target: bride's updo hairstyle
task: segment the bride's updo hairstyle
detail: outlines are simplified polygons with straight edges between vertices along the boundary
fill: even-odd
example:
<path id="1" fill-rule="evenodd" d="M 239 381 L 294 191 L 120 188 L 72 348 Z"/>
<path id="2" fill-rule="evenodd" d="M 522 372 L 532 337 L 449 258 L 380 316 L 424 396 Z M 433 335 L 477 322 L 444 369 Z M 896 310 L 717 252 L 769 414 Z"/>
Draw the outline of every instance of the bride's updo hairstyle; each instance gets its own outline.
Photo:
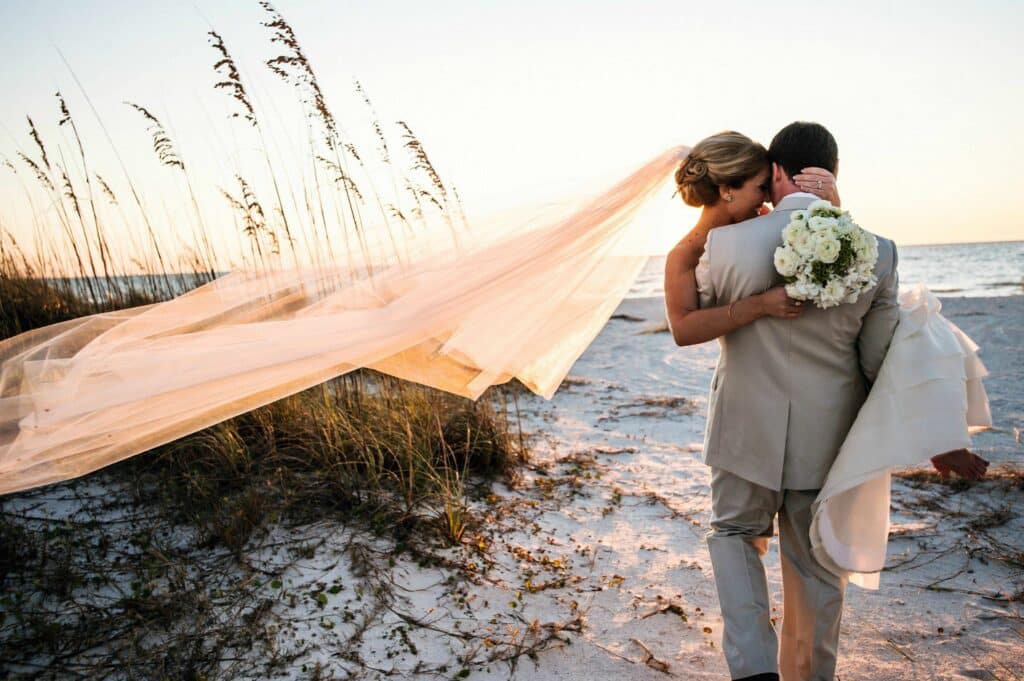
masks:
<path id="1" fill-rule="evenodd" d="M 748 179 L 755 176 L 768 165 L 767 151 L 762 145 L 735 131 L 725 131 L 706 138 L 695 145 L 676 171 L 675 178 L 678 191 L 686 204 L 695 207 L 715 205 L 720 199 L 719 186 L 724 185 L 739 189 Z"/>

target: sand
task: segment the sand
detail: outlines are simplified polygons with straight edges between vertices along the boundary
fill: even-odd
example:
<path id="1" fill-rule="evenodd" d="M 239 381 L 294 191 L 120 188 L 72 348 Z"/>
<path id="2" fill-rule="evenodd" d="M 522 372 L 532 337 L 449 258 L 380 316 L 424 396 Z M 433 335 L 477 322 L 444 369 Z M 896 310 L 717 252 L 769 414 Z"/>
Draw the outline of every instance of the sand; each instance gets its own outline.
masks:
<path id="1" fill-rule="evenodd" d="M 299 535 L 311 550 L 296 557 L 254 547 L 245 560 L 276 580 L 263 585 L 275 628 L 270 647 L 258 647 L 244 655 L 259 664 L 275 654 L 296 659 L 262 674 L 224 672 L 233 678 L 308 678 L 319 663 L 324 678 L 415 678 L 435 678 L 572 680 L 729 678 L 720 647 L 721 619 L 705 541 L 709 517 L 708 469 L 699 461 L 709 382 L 718 352 L 717 343 L 678 349 L 664 330 L 661 298 L 626 300 L 550 402 L 528 394 L 518 398 L 524 427 L 532 444 L 533 457 L 515 486 L 496 485 L 493 497 L 472 503 L 483 524 L 468 530 L 463 546 L 436 551 L 434 566 L 391 552 L 393 546 L 362 531 L 326 524 L 273 532 L 285 544 Z M 1008 679 L 1024 677 L 1024 521 L 1021 483 L 1004 477 L 956 487 L 911 478 L 894 480 L 893 528 L 887 569 L 878 592 L 848 587 L 837 672 L 843 681 L 875 679 Z M 987 382 L 996 428 L 976 439 L 978 452 L 1012 471 L 1021 469 L 1020 429 L 1024 427 L 1024 367 L 1019 346 L 1024 335 L 1024 296 L 945 300 L 945 313 L 979 343 L 992 376 Z M 778 616 L 781 620 L 781 580 L 777 542 L 765 560 Z M 99 474 L 65 487 L 104 495 L 112 483 Z M 66 514 L 56 487 L 48 509 L 45 496 L 32 499 L 34 513 Z"/>
<path id="2" fill-rule="evenodd" d="M 721 620 L 704 537 L 709 519 L 708 469 L 697 460 L 704 426 L 707 388 L 718 352 L 716 343 L 676 349 L 667 333 L 644 333 L 662 325 L 662 299 L 629 299 L 572 370 L 569 381 L 550 403 L 531 401 L 531 421 L 548 447 L 541 457 L 555 462 L 569 452 L 592 452 L 601 480 L 586 482 L 589 499 L 569 502 L 543 516 L 545 529 L 565 545 L 599 545 L 595 573 L 623 576 L 618 587 L 585 594 L 590 614 L 583 645 L 547 654 L 522 679 L 659 678 L 665 674 L 643 663 L 646 648 L 680 678 L 728 678 L 720 649 Z M 1005 562 L 991 559 L 1000 542 L 1008 541 L 1018 553 L 1022 548 L 1021 490 L 1005 483 L 985 482 L 954 493 L 948 487 L 897 480 L 894 485 L 893 537 L 881 589 L 876 592 L 849 587 L 842 629 L 838 674 L 842 679 L 1015 678 L 1024 674 L 1020 594 L 1024 582 L 1020 553 Z M 1018 432 L 1024 425 L 1024 370 L 1019 347 L 1024 321 L 1024 297 L 944 300 L 944 312 L 979 343 L 992 377 L 986 381 L 996 427 L 975 439 L 978 452 L 995 462 L 1019 466 L 1023 451 Z M 765 561 L 776 605 L 781 607 L 781 576 L 776 541 Z M 679 605 L 687 621 L 671 613 L 644 617 L 668 603 Z M 599 512 L 619 488 L 622 504 L 607 516 Z"/>

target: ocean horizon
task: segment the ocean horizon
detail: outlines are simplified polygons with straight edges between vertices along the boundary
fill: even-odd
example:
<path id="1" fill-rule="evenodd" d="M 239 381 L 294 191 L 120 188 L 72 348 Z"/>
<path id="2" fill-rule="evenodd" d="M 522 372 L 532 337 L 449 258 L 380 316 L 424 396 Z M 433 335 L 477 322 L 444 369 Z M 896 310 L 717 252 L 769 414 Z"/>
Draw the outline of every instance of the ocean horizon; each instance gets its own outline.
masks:
<path id="1" fill-rule="evenodd" d="M 898 268 L 901 288 L 906 288 L 922 283 L 941 297 L 995 297 L 1024 295 L 1024 240 L 968 243 L 912 245 L 897 246 L 899 259 Z M 194 288 L 205 280 L 190 272 L 171 272 L 164 274 L 136 274 L 111 277 L 125 287 L 132 285 L 143 290 L 154 281 L 171 288 L 177 296 Z M 651 255 L 627 294 L 626 298 L 643 298 L 663 295 L 664 255 Z M 104 277 L 70 277 L 64 278 L 79 295 L 90 298 L 88 283 L 90 279 L 101 288 L 107 286 Z M 218 277 L 226 275 L 228 271 L 217 272 Z M 52 282 L 60 279 L 48 278 Z"/>
<path id="2" fill-rule="evenodd" d="M 899 278 L 901 289 L 923 283 L 941 297 L 995 297 L 1024 295 L 1024 241 L 999 241 L 955 244 L 897 245 Z M 627 295 L 629 299 L 664 295 L 663 284 L 665 256 L 653 256 L 648 261 Z"/>

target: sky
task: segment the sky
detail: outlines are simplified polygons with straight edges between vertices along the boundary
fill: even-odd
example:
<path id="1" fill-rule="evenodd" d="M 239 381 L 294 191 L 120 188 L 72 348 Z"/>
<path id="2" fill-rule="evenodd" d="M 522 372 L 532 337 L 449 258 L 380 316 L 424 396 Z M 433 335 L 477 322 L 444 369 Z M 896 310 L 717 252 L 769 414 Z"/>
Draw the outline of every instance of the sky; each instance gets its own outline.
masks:
<path id="1" fill-rule="evenodd" d="M 669 146 L 692 143 L 723 129 L 736 129 L 767 145 L 775 131 L 793 120 L 816 120 L 831 129 L 840 147 L 839 186 L 843 202 L 862 226 L 904 244 L 1024 240 L 1024 220 L 1016 211 L 1016 199 L 1024 194 L 1024 49 L 1024 9 L 1019 2 L 798 2 L 794 1 L 713 3 L 586 0 L 338 3 L 319 0 L 279 0 L 275 5 L 295 29 L 337 117 L 346 129 L 365 130 L 368 120 L 351 93 L 354 78 L 362 83 L 384 121 L 407 120 L 445 179 L 456 185 L 471 216 L 566 196 L 596 193 Z M 81 129 L 93 165 L 124 192 L 119 167 L 89 106 L 94 106 L 140 190 L 161 217 L 157 230 L 173 230 L 188 212 L 175 176 L 154 161 L 143 121 L 122 102 L 138 102 L 164 120 L 206 201 L 216 202 L 217 187 L 229 185 L 234 168 L 258 160 L 252 134 L 226 117 L 235 109 L 225 94 L 213 90 L 212 52 L 205 35 L 211 26 L 222 34 L 271 129 L 272 143 L 284 159 L 307 137 L 293 92 L 276 81 L 262 62 L 277 53 L 260 21 L 266 16 L 255 1 L 158 3 L 147 0 L 1 0 L 0 5 L 0 154 L 15 161 L 18 150 L 34 154 L 24 116 L 32 116 L 45 138 L 69 144 L 66 129 L 58 129 L 54 91 L 63 91 Z M 29 209 L 24 190 L 11 172 L 0 174 L 0 226 L 25 238 L 46 201 Z M 697 217 L 667 190 L 665 218 L 652 225 L 645 253 L 662 253 L 686 233 Z M 86 100 L 61 56 L 67 60 L 88 96 Z M 229 220 L 226 206 L 207 221 Z"/>

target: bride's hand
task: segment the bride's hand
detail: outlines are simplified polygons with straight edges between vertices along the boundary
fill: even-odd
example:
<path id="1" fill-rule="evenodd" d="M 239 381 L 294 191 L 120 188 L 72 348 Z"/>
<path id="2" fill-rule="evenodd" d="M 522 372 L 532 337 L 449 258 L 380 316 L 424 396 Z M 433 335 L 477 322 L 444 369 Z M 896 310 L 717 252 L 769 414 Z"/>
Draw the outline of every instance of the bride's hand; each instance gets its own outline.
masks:
<path id="1" fill-rule="evenodd" d="M 931 461 L 934 467 L 943 478 L 947 478 L 951 472 L 957 473 L 960 477 L 970 480 L 976 480 L 983 477 L 990 462 L 966 449 L 959 449 L 931 457 Z"/>
<path id="2" fill-rule="evenodd" d="M 764 313 L 773 317 L 790 319 L 800 316 L 803 309 L 803 302 L 789 297 L 784 286 L 778 286 L 767 291 L 759 296 L 759 302 Z"/>
<path id="3" fill-rule="evenodd" d="M 836 206 L 841 206 L 835 176 L 826 169 L 815 167 L 804 168 L 804 169 L 793 177 L 794 182 L 802 191 L 809 192 L 821 198 L 829 201 Z"/>

